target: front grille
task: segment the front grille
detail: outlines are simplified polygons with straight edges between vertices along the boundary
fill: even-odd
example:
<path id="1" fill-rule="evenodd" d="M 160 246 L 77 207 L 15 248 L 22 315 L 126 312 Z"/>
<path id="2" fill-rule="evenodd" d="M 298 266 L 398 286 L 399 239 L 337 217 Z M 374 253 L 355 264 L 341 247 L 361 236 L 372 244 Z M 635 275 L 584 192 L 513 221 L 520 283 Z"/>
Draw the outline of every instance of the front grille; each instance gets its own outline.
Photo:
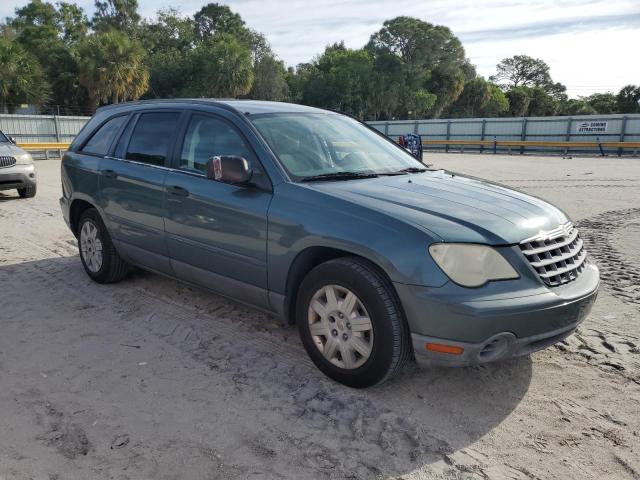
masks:
<path id="1" fill-rule="evenodd" d="M 520 243 L 520 247 L 523 253 L 545 284 L 552 286 L 558 286 L 576 279 L 585 268 L 587 255 L 577 229 L 569 222 L 551 231 L 542 233 Z"/>
<path id="2" fill-rule="evenodd" d="M 10 167 L 16 164 L 16 160 L 14 157 L 10 156 L 0 156 L 0 168 L 3 168 Z"/>

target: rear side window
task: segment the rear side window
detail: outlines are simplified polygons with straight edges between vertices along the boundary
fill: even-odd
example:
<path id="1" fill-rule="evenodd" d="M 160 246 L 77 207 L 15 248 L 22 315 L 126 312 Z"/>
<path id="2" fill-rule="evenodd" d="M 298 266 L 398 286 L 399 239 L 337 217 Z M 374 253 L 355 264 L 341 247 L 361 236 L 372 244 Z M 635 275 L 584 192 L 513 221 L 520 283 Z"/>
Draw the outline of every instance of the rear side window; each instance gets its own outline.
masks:
<path id="1" fill-rule="evenodd" d="M 244 139 L 236 129 L 226 122 L 209 116 L 194 114 L 191 119 L 185 136 L 180 158 L 180 169 L 192 170 L 204 173 L 206 169 L 206 163 L 212 156 L 231 155 L 242 156 L 251 162 L 252 156 L 251 151 Z"/>
<path id="2" fill-rule="evenodd" d="M 112 118 L 102 125 L 92 136 L 82 149 L 82 153 L 87 153 L 101 155 L 106 155 L 112 142 L 123 123 L 127 119 L 127 115 Z"/>
<path id="3" fill-rule="evenodd" d="M 127 150 L 125 158 L 129 160 L 161 166 L 165 165 L 165 161 L 175 132 L 180 115 L 178 112 L 154 112 L 152 113 L 145 113 L 141 115 L 132 134 Z"/>
<path id="4" fill-rule="evenodd" d="M 130 121 L 124 129 L 116 145 L 113 156 L 116 158 L 120 159 L 124 158 L 126 152 L 127 142 L 132 129 L 135 124 L 135 116 L 133 116 Z"/>

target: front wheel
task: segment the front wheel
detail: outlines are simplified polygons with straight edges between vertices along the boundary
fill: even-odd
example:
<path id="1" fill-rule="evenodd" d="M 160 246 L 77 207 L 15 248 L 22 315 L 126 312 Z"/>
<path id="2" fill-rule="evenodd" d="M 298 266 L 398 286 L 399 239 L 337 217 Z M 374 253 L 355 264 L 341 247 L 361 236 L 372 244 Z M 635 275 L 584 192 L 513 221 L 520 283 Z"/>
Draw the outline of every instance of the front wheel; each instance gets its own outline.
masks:
<path id="1" fill-rule="evenodd" d="M 97 210 L 91 208 L 84 211 L 81 215 L 78 226 L 78 241 L 81 261 L 87 274 L 95 281 L 99 283 L 113 283 L 121 280 L 128 274 L 129 266 L 119 255 L 115 249 L 105 226 Z"/>
<path id="2" fill-rule="evenodd" d="M 396 374 L 412 355 L 408 329 L 394 292 L 387 278 L 367 261 L 353 257 L 345 257 L 323 263 L 312 270 L 307 276 L 300 287 L 297 300 L 296 317 L 302 342 L 311 359 L 320 370 L 332 379 L 352 387 L 363 388 L 382 382 Z"/>
<path id="3" fill-rule="evenodd" d="M 36 193 L 37 190 L 36 185 L 30 185 L 22 188 L 18 188 L 18 193 L 21 198 L 31 198 L 35 197 Z"/>

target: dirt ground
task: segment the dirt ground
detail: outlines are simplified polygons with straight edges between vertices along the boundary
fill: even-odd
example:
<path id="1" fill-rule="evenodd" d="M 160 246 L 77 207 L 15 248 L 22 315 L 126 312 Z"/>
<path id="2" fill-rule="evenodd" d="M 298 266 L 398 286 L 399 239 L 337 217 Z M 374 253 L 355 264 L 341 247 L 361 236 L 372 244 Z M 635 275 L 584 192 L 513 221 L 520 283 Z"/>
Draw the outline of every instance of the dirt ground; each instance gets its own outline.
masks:
<path id="1" fill-rule="evenodd" d="M 39 161 L 39 192 L 35 199 L 21 200 L 12 192 L 0 192 L 0 479 L 90 480 L 111 479 L 435 479 L 640 479 L 640 159 L 535 157 L 427 153 L 426 161 L 440 167 L 500 181 L 564 207 L 579 226 L 593 260 L 601 267 L 603 287 L 591 315 L 569 340 L 529 358 L 472 368 L 419 370 L 409 366 L 397 380 L 363 391 L 349 389 L 324 378 L 307 358 L 293 327 L 284 327 L 265 316 L 208 293 L 141 271 L 119 284 L 105 286 L 92 283 L 82 270 L 75 241 L 59 212 L 59 161 Z"/>

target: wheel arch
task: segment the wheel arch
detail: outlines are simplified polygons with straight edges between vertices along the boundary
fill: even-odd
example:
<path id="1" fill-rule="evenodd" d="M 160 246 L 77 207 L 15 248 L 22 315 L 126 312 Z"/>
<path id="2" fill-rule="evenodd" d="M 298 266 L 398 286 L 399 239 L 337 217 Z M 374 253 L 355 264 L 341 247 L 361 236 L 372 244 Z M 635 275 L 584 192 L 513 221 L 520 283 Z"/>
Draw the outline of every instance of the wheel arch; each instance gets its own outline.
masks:
<path id="1" fill-rule="evenodd" d="M 69 222 L 71 229 L 73 233 L 77 238 L 78 234 L 78 223 L 83 212 L 91 208 L 98 210 L 96 206 L 90 202 L 84 199 L 80 198 L 75 198 L 72 202 L 69 209 Z"/>
<path id="2" fill-rule="evenodd" d="M 286 323 L 291 324 L 295 323 L 295 316 L 296 304 L 299 287 L 303 280 L 310 271 L 317 266 L 330 260 L 345 257 L 355 257 L 365 262 L 380 273 L 386 280 L 392 292 L 396 297 L 404 316 L 403 305 L 399 302 L 399 298 L 392 281 L 384 268 L 374 261 L 357 253 L 339 248 L 322 246 L 310 246 L 299 252 L 291 264 L 289 268 L 286 281 L 285 300 L 284 310 Z"/>

